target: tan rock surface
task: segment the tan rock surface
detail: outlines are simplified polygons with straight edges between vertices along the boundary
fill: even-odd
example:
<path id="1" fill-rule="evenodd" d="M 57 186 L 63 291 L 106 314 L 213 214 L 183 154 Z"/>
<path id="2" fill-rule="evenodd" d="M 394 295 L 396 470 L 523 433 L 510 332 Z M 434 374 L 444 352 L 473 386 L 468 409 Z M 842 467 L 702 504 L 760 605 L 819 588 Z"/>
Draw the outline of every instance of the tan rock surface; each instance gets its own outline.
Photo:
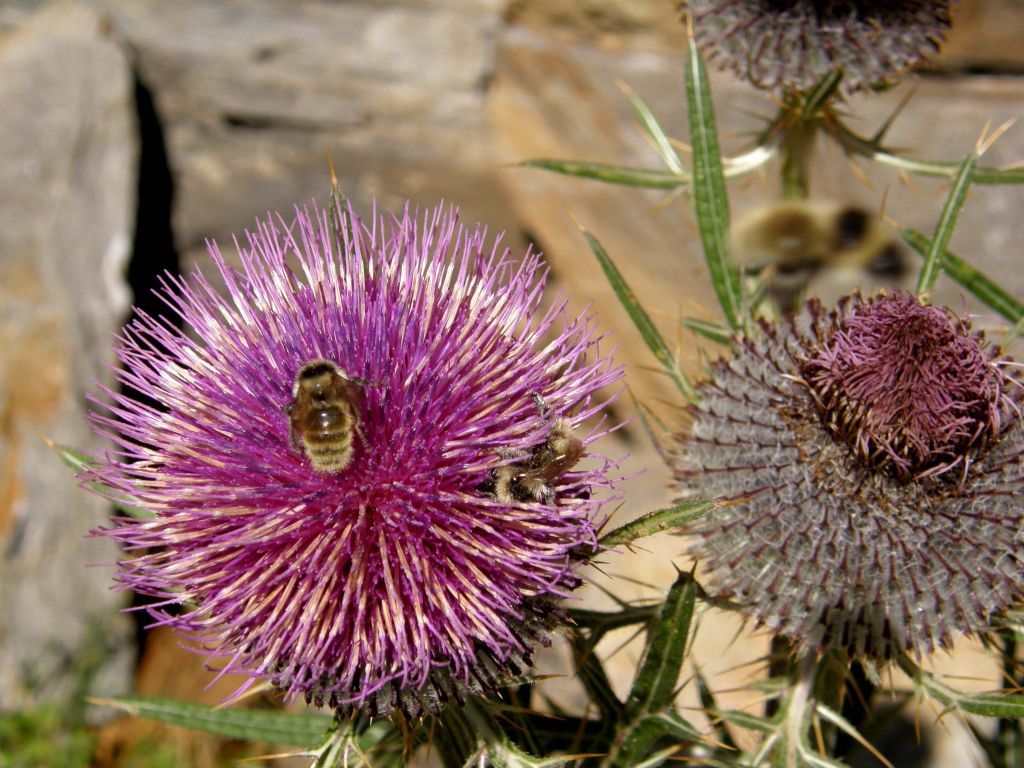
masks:
<path id="1" fill-rule="evenodd" d="M 110 572 L 86 565 L 116 558 L 112 544 L 82 540 L 89 530 L 106 522 L 109 505 L 82 492 L 71 472 L 44 443 L 44 438 L 96 452 L 104 447 L 86 426 L 86 391 L 96 391 L 96 380 L 109 382 L 109 341 L 128 308 L 129 295 L 121 279 L 131 242 L 136 157 L 130 71 L 125 53 L 101 16 L 80 6 L 58 5 L 44 11 L 0 43 L 0 550 L 0 709 L 23 706 L 42 697 L 65 696 L 82 681 L 88 656 L 100 653 L 94 692 L 124 691 L 128 679 L 127 620 L 115 612 L 125 601 L 109 591 Z"/>
<path id="2" fill-rule="evenodd" d="M 1024 51 L 1020 44 L 1021 34 L 1024 29 L 1024 5 L 1017 0 L 960 0 L 954 8 L 954 26 L 943 47 L 942 54 L 937 64 L 939 69 L 955 71 L 985 71 L 1007 73 L 1019 73 L 1024 71 Z"/>

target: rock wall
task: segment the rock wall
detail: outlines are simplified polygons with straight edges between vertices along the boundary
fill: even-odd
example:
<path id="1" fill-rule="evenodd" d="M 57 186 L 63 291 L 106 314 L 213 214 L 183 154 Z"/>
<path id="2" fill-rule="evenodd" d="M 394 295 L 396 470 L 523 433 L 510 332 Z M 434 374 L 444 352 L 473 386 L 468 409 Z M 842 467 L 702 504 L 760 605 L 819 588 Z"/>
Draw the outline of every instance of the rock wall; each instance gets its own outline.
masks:
<path id="1" fill-rule="evenodd" d="M 131 65 L 112 25 L 94 11 L 80 6 L 54 5 L 28 21 L 0 44 L 0 635 L 0 710 L 23 706 L 41 698 L 66 695 L 81 684 L 96 692 L 125 690 L 130 674 L 129 622 L 116 612 L 126 601 L 109 591 L 109 573 L 86 566 L 116 558 L 115 547 L 82 537 L 107 519 L 108 505 L 84 492 L 44 440 L 96 451 L 104 446 L 86 427 L 87 393 L 110 380 L 110 339 L 125 317 L 131 298 L 123 277 L 131 247 L 135 205 L 136 143 Z"/>

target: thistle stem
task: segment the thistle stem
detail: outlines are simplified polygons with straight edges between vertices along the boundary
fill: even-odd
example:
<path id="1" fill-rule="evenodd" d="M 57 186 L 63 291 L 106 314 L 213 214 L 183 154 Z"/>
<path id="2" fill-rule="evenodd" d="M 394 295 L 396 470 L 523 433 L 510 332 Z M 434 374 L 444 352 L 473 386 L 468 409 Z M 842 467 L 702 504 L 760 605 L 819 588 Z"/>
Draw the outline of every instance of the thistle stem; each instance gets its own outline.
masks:
<path id="1" fill-rule="evenodd" d="M 784 748 L 777 756 L 776 764 L 781 768 L 798 768 L 801 764 L 800 756 L 805 740 L 808 718 L 813 706 L 813 690 L 818 668 L 817 654 L 809 651 L 797 661 L 792 678 L 790 692 L 783 717 L 782 730 Z"/>
<path id="2" fill-rule="evenodd" d="M 806 199 L 810 192 L 809 170 L 818 128 L 817 121 L 805 119 L 801 116 L 794 116 L 794 121 L 786 127 L 782 136 L 779 148 L 782 160 L 781 176 L 782 194 L 785 199 Z"/>
<path id="3" fill-rule="evenodd" d="M 1020 719 L 1001 718 L 998 722 L 997 735 L 998 749 L 1003 761 L 1004 768 L 1022 768 L 1022 728 Z M 1022 675 L 1018 659 L 1019 644 L 1012 630 L 1002 630 L 1003 649 L 1003 690 L 1009 693 L 1018 693 L 1024 686 L 1024 675 Z"/>

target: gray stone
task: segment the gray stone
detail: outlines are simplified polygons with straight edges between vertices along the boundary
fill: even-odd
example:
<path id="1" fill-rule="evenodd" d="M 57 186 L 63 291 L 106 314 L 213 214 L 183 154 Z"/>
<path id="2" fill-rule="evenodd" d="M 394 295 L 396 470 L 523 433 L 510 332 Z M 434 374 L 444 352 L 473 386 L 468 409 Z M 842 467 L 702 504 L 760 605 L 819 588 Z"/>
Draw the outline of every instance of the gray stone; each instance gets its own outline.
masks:
<path id="1" fill-rule="evenodd" d="M 481 210 L 480 199 L 493 199 L 499 189 L 492 179 L 479 194 L 480 176 L 493 170 L 483 107 L 504 1 L 464 0 L 453 3 L 400 2 L 298 3 L 268 0 L 253 2 L 202 0 L 157 4 L 135 0 L 106 0 L 107 7 L 135 48 L 141 79 L 152 91 L 166 133 L 169 161 L 177 185 L 174 218 L 177 241 L 185 253 L 200 252 L 207 237 L 223 240 L 253 223 L 254 217 L 316 198 L 323 200 L 329 184 L 327 157 L 332 153 L 342 187 L 365 211 L 373 197 L 387 207 L 409 198 L 427 205 L 462 195 L 467 218 Z"/>
<path id="2" fill-rule="evenodd" d="M 130 681 L 129 622 L 116 612 L 125 599 L 109 591 L 111 569 L 86 566 L 116 559 L 116 549 L 106 541 L 82 538 L 107 519 L 111 505 L 81 490 L 71 472 L 45 443 L 44 438 L 94 452 L 106 447 L 86 426 L 87 392 L 97 392 L 97 381 L 110 383 L 110 340 L 125 315 L 130 298 L 121 278 L 131 245 L 136 177 L 136 144 L 130 68 L 123 47 L 111 34 L 110 24 L 94 11 L 71 3 L 48 7 L 3 40 L 0 50 L 0 547 L 0 709 L 24 706 L 42 697 L 65 696 L 90 678 L 93 693 L 125 692 Z"/>

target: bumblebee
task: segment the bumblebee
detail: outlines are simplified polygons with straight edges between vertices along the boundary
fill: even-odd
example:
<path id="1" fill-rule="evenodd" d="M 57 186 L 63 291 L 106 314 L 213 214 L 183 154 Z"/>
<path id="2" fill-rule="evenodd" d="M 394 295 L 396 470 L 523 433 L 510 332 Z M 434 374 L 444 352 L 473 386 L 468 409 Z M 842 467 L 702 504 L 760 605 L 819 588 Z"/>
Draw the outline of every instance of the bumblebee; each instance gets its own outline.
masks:
<path id="1" fill-rule="evenodd" d="M 865 285 L 887 286 L 901 283 L 909 273 L 909 265 L 894 233 L 879 217 L 857 206 L 818 201 L 783 201 L 757 209 L 735 223 L 730 236 L 732 253 L 738 265 L 750 271 L 761 271 L 766 277 L 766 293 L 782 311 L 794 310 L 805 291 L 831 299 Z"/>
<path id="2" fill-rule="evenodd" d="M 582 441 L 574 435 L 570 422 L 564 418 L 557 418 L 553 422 L 545 440 L 524 453 L 502 451 L 498 452 L 508 463 L 493 470 L 484 490 L 502 503 L 536 503 L 554 504 L 555 500 L 554 483 L 577 464 L 585 453 Z M 538 394 L 532 396 L 543 419 L 547 419 L 551 408 Z"/>
<path id="3" fill-rule="evenodd" d="M 286 407 L 290 425 L 291 442 L 294 449 L 304 454 L 317 472 L 328 474 L 341 472 L 351 463 L 354 452 L 354 436 L 360 433 L 360 407 L 362 389 L 357 380 L 351 378 L 335 363 L 321 358 L 305 363 L 297 372 L 292 390 L 292 400 Z"/>

